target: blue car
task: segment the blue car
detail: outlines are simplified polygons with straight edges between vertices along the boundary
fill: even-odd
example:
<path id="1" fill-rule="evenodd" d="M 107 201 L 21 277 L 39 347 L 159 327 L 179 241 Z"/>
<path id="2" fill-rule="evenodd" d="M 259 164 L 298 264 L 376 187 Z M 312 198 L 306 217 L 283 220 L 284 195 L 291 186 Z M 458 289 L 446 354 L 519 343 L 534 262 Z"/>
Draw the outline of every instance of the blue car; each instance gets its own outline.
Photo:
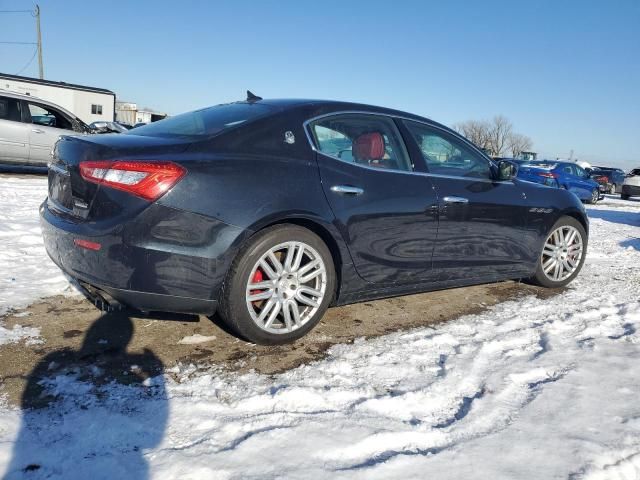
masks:
<path id="1" fill-rule="evenodd" d="M 528 181 L 568 190 L 576 195 L 579 199 L 588 203 L 595 203 L 600 199 L 599 184 L 590 177 L 590 174 L 577 164 L 571 162 L 551 161 L 542 161 L 544 162 L 520 163 L 517 175 L 518 178 Z"/>

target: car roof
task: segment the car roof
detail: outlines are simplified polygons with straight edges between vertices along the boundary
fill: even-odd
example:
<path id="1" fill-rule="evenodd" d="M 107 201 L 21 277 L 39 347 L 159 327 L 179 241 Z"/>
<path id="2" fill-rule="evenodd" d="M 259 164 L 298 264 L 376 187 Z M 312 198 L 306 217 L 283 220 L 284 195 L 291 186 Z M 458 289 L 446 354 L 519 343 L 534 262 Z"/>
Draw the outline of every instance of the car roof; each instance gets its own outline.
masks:
<path id="1" fill-rule="evenodd" d="M 8 90 L 0 89 L 0 96 L 9 97 L 27 101 L 34 102 L 50 106 L 62 111 L 73 118 L 78 118 L 78 116 L 67 110 L 59 105 L 52 102 L 35 96 L 27 95 L 22 94 Z"/>
<path id="2" fill-rule="evenodd" d="M 384 107 L 361 103 L 332 100 L 310 99 L 263 99 L 256 102 L 274 106 L 284 110 L 291 109 L 296 109 L 302 107 L 315 107 L 319 109 L 330 111 L 358 111 L 379 113 L 423 121 L 434 121 L 429 118 L 407 112 Z"/>

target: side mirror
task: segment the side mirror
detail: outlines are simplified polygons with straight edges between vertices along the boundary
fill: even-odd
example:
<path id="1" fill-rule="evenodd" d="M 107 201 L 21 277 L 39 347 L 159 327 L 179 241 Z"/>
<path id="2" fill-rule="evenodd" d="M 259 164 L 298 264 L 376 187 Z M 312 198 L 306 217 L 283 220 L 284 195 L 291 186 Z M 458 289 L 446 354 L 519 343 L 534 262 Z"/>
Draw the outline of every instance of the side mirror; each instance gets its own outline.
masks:
<path id="1" fill-rule="evenodd" d="M 512 162 L 506 160 L 502 160 L 497 163 L 498 177 L 498 181 L 508 181 L 516 177 L 518 168 L 516 164 Z"/>

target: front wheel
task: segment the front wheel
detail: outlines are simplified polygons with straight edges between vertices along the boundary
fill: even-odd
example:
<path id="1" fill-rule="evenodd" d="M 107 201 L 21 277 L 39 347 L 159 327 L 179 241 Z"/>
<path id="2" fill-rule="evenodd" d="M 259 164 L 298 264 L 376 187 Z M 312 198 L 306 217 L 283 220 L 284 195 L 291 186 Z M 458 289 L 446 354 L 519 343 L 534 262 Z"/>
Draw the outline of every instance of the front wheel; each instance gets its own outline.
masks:
<path id="1" fill-rule="evenodd" d="M 219 312 L 225 322 L 242 337 L 256 344 L 272 345 L 292 342 L 309 332 L 321 319 L 333 298 L 335 290 L 336 278 L 332 256 L 324 242 L 310 230 L 294 225 L 286 224 L 268 228 L 254 235 L 237 256 L 224 283 L 221 295 Z"/>
<path id="2" fill-rule="evenodd" d="M 630 195 L 622 193 L 621 194 L 621 199 L 624 200 L 628 200 L 630 197 Z"/>
<path id="3" fill-rule="evenodd" d="M 536 274 L 530 279 L 536 284 L 550 288 L 557 288 L 565 286 L 577 276 L 581 269 L 585 259 L 588 239 L 584 228 L 581 223 L 572 217 L 565 216 L 560 218 L 554 225 L 544 244 L 542 251 L 538 259 Z"/>

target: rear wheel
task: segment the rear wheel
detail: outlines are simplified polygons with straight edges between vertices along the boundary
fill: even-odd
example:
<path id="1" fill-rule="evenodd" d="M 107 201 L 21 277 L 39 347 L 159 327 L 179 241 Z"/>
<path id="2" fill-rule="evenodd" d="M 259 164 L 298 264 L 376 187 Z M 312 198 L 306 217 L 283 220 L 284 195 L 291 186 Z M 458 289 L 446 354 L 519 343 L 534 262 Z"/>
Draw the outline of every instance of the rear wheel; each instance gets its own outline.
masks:
<path id="1" fill-rule="evenodd" d="M 580 222 L 573 218 L 565 216 L 559 219 L 554 225 L 544 244 L 543 248 L 538 260 L 537 270 L 531 280 L 539 285 L 551 288 L 557 288 L 565 286 L 577 276 L 583 265 L 586 256 L 587 240 L 586 231 Z"/>
<path id="2" fill-rule="evenodd" d="M 624 200 L 628 200 L 630 197 L 630 195 L 622 193 L 621 194 L 621 199 Z"/>
<path id="3" fill-rule="evenodd" d="M 242 337 L 257 344 L 271 345 L 292 342 L 309 332 L 321 319 L 333 298 L 336 279 L 332 256 L 323 241 L 311 231 L 295 225 L 276 225 L 256 234 L 237 256 L 225 281 L 221 297 L 220 314 L 228 325 Z"/>
<path id="4" fill-rule="evenodd" d="M 596 204 L 599 199 L 599 191 L 597 188 L 592 191 L 591 196 L 588 202 L 590 204 Z"/>

